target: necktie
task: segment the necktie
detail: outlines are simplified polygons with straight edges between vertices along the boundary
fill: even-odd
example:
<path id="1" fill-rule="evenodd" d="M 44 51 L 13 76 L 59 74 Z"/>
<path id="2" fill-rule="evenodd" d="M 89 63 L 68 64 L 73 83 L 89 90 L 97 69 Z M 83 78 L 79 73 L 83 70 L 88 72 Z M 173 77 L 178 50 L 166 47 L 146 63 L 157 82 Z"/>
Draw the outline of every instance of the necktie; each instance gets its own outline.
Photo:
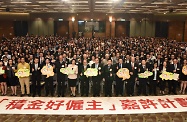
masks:
<path id="1" fill-rule="evenodd" d="M 37 72 L 38 67 L 37 63 L 36 65 L 35 63 L 35 69 Z"/>
<path id="2" fill-rule="evenodd" d="M 96 64 L 96 68 L 98 68 L 98 64 Z"/>
<path id="3" fill-rule="evenodd" d="M 132 63 L 132 69 L 134 69 L 134 63 Z"/>

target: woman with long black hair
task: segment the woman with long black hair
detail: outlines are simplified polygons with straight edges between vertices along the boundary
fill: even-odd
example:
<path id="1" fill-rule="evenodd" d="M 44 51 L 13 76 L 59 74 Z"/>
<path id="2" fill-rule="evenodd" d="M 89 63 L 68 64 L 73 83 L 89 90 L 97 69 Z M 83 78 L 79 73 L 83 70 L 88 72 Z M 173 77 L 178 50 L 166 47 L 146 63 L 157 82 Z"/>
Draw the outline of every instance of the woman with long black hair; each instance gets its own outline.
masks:
<path id="1" fill-rule="evenodd" d="M 10 84 L 12 92 L 11 96 L 17 96 L 17 92 L 16 94 L 17 90 L 17 86 L 18 84 L 17 77 L 15 75 L 16 65 L 14 64 L 12 59 L 9 59 L 7 67 L 6 75 L 7 73 L 8 80 Z"/>

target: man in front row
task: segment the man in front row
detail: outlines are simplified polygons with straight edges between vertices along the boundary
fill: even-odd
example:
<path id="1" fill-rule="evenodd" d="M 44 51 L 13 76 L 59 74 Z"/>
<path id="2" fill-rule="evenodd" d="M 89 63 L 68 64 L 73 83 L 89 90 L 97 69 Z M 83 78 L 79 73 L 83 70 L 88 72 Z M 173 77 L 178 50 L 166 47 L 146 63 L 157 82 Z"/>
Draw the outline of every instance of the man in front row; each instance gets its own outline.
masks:
<path id="1" fill-rule="evenodd" d="M 35 63 L 31 64 L 32 78 L 32 91 L 33 95 L 31 96 L 35 97 L 36 93 L 36 91 L 37 91 L 39 98 L 41 95 L 41 72 L 42 66 L 39 62 L 39 58 L 36 57 L 34 60 L 34 62 Z"/>
<path id="2" fill-rule="evenodd" d="M 112 85 L 114 78 L 114 69 L 112 64 L 112 60 L 110 59 L 108 59 L 107 64 L 108 65 L 105 65 L 103 69 L 103 73 L 105 84 L 104 83 L 105 87 L 105 97 L 109 96 L 110 98 L 112 95 Z"/>
<path id="3" fill-rule="evenodd" d="M 89 91 L 89 77 L 88 77 L 85 75 L 84 74 L 85 71 L 89 68 L 91 67 L 89 66 L 86 59 L 84 59 L 83 62 L 83 64 L 80 68 L 79 74 L 80 74 L 81 88 L 81 96 L 87 95 L 85 96 L 88 97 Z"/>
<path id="4" fill-rule="evenodd" d="M 146 85 L 148 81 L 148 78 L 139 78 L 139 85 L 138 92 L 138 96 L 141 95 L 142 91 L 143 93 L 144 94 L 142 95 L 147 96 Z M 142 63 L 139 67 L 139 73 L 143 73 L 148 70 L 149 67 L 147 62 L 147 65 L 145 60 L 142 60 Z"/>
<path id="5" fill-rule="evenodd" d="M 93 84 L 93 96 L 95 97 L 99 97 L 100 95 L 100 86 L 101 88 L 100 84 L 102 79 L 102 66 L 99 62 L 99 58 L 97 58 L 96 57 L 95 62 L 96 63 L 92 64 L 91 68 L 95 68 L 98 69 L 98 75 L 97 76 L 93 76 L 92 78 Z"/>
<path id="6" fill-rule="evenodd" d="M 130 74 L 130 79 L 127 80 L 127 88 L 126 86 L 127 90 L 127 96 L 134 96 L 134 91 L 135 81 L 137 80 L 138 74 L 138 65 L 135 61 L 135 57 L 131 57 L 131 62 L 126 66 L 129 70 Z"/>
<path id="7" fill-rule="evenodd" d="M 116 97 L 119 95 L 123 96 L 124 84 L 124 82 L 122 78 L 119 78 L 116 74 Z M 124 64 L 122 59 L 120 57 L 119 62 L 120 63 L 117 63 L 115 68 L 116 68 L 115 74 L 116 73 L 117 73 L 119 69 L 124 68 L 125 68 L 125 64 Z"/>
<path id="8" fill-rule="evenodd" d="M 19 80 L 21 87 L 21 97 L 25 95 L 25 87 L 24 87 L 26 84 L 26 91 L 28 96 L 30 96 L 30 87 L 29 78 L 30 80 L 29 76 L 27 77 L 23 77 L 19 78 Z M 21 63 L 18 64 L 17 70 L 22 69 L 28 69 L 30 72 L 30 65 L 29 64 L 25 62 L 25 58 L 23 56 L 21 59 Z"/>

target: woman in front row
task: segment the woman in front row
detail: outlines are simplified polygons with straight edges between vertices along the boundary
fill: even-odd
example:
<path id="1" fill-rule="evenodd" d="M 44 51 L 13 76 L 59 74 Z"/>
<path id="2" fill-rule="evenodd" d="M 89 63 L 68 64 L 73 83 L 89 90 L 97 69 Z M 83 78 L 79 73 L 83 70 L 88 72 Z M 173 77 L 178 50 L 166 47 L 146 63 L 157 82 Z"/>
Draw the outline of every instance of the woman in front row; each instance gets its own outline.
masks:
<path id="1" fill-rule="evenodd" d="M 74 71 L 74 74 L 69 74 L 68 76 L 68 80 L 69 82 L 68 83 L 71 90 L 71 96 L 74 96 L 75 98 L 76 94 L 75 92 L 76 92 L 77 75 L 78 73 L 78 66 L 74 63 L 76 63 L 76 60 L 74 59 L 72 59 L 72 63 L 67 66 Z"/>
<path id="2" fill-rule="evenodd" d="M 2 93 L 2 96 L 5 96 L 7 92 L 7 75 L 5 74 L 6 68 L 4 65 L 4 64 L 2 60 L 0 60 L 0 71 L 1 69 L 0 76 L 0 81 Z"/>
<path id="3" fill-rule="evenodd" d="M 181 88 L 179 92 L 183 94 L 185 94 L 185 92 L 187 84 L 187 75 L 184 74 L 182 70 L 181 69 L 180 77 L 179 77 L 181 81 Z M 184 60 L 183 62 L 182 69 L 185 68 L 187 68 L 187 60 Z"/>
<path id="4" fill-rule="evenodd" d="M 17 91 L 16 93 L 17 90 L 18 80 L 16 76 L 15 75 L 16 66 L 13 64 L 13 60 L 11 58 L 8 62 L 7 69 L 6 73 L 7 73 L 8 78 L 12 91 L 11 97 L 12 96 L 17 96 Z"/>

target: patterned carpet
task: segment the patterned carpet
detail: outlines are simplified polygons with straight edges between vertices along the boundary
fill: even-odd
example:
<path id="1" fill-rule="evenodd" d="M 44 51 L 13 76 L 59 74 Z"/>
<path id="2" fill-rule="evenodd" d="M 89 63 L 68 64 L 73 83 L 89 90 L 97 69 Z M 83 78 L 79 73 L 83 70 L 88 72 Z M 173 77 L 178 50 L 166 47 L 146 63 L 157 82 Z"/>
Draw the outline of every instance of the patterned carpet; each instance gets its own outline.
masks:
<path id="1" fill-rule="evenodd" d="M 0 122 L 187 122 L 187 112 L 183 113 L 170 113 L 154 114 L 150 114 L 132 115 L 101 115 L 95 116 L 97 115 L 75 116 L 59 116 L 53 115 L 49 116 L 45 115 L 1 115 L 0 120 Z"/>

